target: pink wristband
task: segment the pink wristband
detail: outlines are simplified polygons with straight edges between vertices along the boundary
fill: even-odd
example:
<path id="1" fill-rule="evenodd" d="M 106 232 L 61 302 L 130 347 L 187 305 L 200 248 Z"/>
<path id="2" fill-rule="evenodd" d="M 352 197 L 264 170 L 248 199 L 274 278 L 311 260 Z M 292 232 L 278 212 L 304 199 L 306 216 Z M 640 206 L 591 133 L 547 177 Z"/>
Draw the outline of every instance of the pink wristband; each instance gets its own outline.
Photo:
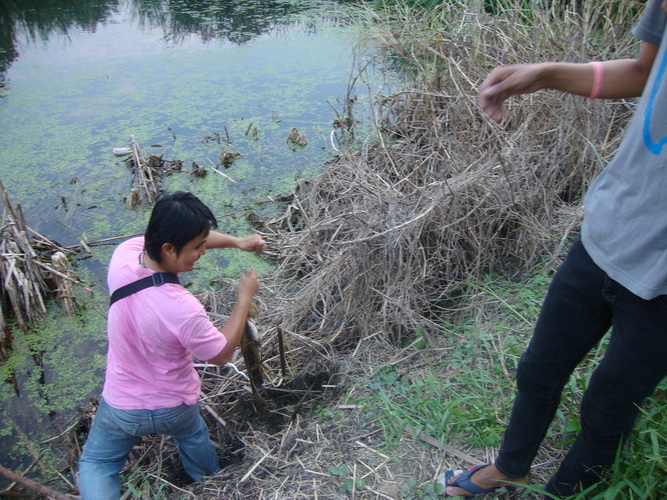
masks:
<path id="1" fill-rule="evenodd" d="M 594 73 L 593 84 L 591 92 L 587 99 L 594 99 L 598 97 L 601 91 L 603 80 L 603 70 L 602 63 L 598 61 L 593 61 L 589 63 L 593 66 Z"/>

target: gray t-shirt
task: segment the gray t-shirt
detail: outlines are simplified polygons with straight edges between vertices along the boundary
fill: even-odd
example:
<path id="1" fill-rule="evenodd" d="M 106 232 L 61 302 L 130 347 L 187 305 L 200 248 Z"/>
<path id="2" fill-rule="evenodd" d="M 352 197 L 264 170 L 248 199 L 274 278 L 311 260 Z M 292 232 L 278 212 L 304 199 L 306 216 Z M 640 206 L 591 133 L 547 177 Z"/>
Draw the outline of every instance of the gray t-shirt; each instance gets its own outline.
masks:
<path id="1" fill-rule="evenodd" d="M 667 68 L 667 44 L 662 44 L 667 18 L 661 7 L 662 0 L 651 0 L 633 33 L 641 40 L 660 47 L 641 99 L 622 142 L 614 158 L 592 184 L 585 198 L 585 214 L 582 230 L 582 242 L 594 261 L 613 279 L 640 297 L 648 300 L 667 293 L 667 77 L 663 74 Z"/>

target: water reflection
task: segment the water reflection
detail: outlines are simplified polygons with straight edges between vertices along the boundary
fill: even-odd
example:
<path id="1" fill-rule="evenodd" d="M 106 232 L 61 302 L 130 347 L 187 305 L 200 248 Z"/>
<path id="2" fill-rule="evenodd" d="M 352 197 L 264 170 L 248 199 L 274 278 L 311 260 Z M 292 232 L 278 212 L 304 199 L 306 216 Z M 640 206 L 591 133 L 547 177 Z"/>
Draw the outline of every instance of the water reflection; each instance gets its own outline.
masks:
<path id="1" fill-rule="evenodd" d="M 118 6 L 118 0 L 108 0 L 104 2 L 94 0 L 73 2 L 66 0 L 54 0 L 47 2 L 40 0 L 3 0 L 0 4 L 0 72 L 4 73 L 9 66 L 19 55 L 20 51 L 18 47 L 22 42 L 33 42 L 46 41 L 54 34 L 65 35 L 74 30 L 94 31 L 98 24 L 104 21 Z"/>
<path id="2" fill-rule="evenodd" d="M 203 42 L 214 40 L 227 40 L 233 43 L 241 44 L 271 30 L 281 23 L 290 22 L 290 17 L 303 10 L 303 5 L 267 0 L 223 1 L 199 0 L 176 0 L 168 1 L 134 0 L 133 9 L 138 19 L 147 25 L 161 27 L 166 40 L 176 43 L 196 33 Z"/>
<path id="3" fill-rule="evenodd" d="M 339 3 L 320 0 L 245 0 L 241 1 L 187 0 L 119 0 L 83 1 L 53 0 L 38 6 L 37 0 L 9 0 L 2 3 L 0 24 L 11 27 L 0 54 L 6 58 L 0 65 L 8 80 L 2 93 L 6 105 L 0 109 L 0 175 L 11 195 L 23 205 L 35 228 L 65 244 L 90 227 L 98 213 L 108 217 L 111 212 L 91 190 L 91 183 L 114 182 L 97 188 L 110 195 L 128 189 L 107 175 L 119 172 L 105 166 L 112 158 L 106 155 L 113 147 L 126 146 L 128 135 L 135 134 L 142 145 L 162 143 L 164 157 L 212 166 L 220 153 L 197 145 L 206 134 L 225 131 L 245 158 L 234 169 L 249 168 L 261 172 L 245 190 L 269 192 L 278 178 L 285 179 L 296 171 L 318 163 L 326 150 L 331 151 L 328 140 L 317 140 L 330 134 L 332 109 L 325 101 L 337 100 L 344 93 L 348 69 L 339 54 L 346 46 L 330 28 L 344 23 L 334 22 Z M 284 145 L 291 126 L 305 132 L 312 146 L 299 159 L 289 156 Z M 248 145 L 243 134 L 251 124 L 260 127 L 261 141 Z M 52 184 L 58 193 L 35 189 L 35 182 Z M 58 200 L 66 197 L 69 207 L 84 207 L 90 210 L 67 210 Z M 272 117 L 277 114 L 285 119 L 282 123 Z M 318 115 L 318 108 L 328 116 Z"/>
<path id="4" fill-rule="evenodd" d="M 125 1 L 111 0 L 80 0 L 76 2 L 69 0 L 3 0 L 0 4 L 0 73 L 4 73 L 13 61 L 19 56 L 21 44 L 47 41 L 51 35 L 67 35 L 78 30 L 94 32 L 99 25 L 106 22 L 124 6 L 128 9 L 139 26 L 148 29 L 161 29 L 165 41 L 176 44 L 195 35 L 203 42 L 214 40 L 226 40 L 235 44 L 242 44 L 279 26 L 293 22 L 293 17 L 302 13 L 309 3 L 305 1 L 291 2 L 268 0 L 248 0 L 238 1 L 216 0 L 129 0 Z"/>

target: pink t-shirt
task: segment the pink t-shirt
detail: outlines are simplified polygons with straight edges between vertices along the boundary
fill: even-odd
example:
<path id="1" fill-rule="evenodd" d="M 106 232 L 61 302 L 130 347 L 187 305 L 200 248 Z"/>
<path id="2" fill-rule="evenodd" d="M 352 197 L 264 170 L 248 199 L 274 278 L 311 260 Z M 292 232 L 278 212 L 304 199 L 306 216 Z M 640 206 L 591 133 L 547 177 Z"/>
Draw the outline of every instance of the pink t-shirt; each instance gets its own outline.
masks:
<path id="1" fill-rule="evenodd" d="M 201 381 L 193 365 L 192 355 L 202 360 L 208 360 L 217 355 L 226 344 L 226 339 L 210 321 L 203 306 L 188 290 L 177 284 L 166 283 L 162 285 L 147 288 L 118 301 L 109 308 L 107 329 L 108 339 L 108 355 L 103 397 L 112 406 L 118 409 L 145 409 L 152 410 L 178 406 L 184 403 L 190 405 L 195 404 L 199 396 Z M 139 257 L 144 248 L 144 237 L 137 237 L 124 242 L 114 251 L 109 265 L 108 284 L 110 294 L 117 289 L 136 280 L 151 275 L 154 271 L 139 266 Z"/>

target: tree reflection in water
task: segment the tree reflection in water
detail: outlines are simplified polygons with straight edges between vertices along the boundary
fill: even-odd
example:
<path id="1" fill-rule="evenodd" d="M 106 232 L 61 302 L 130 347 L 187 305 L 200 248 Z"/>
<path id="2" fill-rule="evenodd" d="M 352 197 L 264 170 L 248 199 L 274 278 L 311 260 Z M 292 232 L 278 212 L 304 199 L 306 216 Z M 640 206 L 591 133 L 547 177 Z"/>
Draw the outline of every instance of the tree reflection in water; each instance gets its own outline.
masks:
<path id="1" fill-rule="evenodd" d="M 293 22 L 295 17 L 303 11 L 308 2 L 291 2 L 267 0 L 241 0 L 231 1 L 209 0 L 103 0 L 79 0 L 75 3 L 68 0 L 3 0 L 0 4 L 0 80 L 4 80 L 4 72 L 19 55 L 21 43 L 31 43 L 48 40 L 52 34 L 64 35 L 80 30 L 94 32 L 99 24 L 103 24 L 125 4 L 140 27 L 161 30 L 166 41 L 176 44 L 194 34 L 204 42 L 215 40 L 224 40 L 237 44 L 243 44 L 261 35 Z"/>

